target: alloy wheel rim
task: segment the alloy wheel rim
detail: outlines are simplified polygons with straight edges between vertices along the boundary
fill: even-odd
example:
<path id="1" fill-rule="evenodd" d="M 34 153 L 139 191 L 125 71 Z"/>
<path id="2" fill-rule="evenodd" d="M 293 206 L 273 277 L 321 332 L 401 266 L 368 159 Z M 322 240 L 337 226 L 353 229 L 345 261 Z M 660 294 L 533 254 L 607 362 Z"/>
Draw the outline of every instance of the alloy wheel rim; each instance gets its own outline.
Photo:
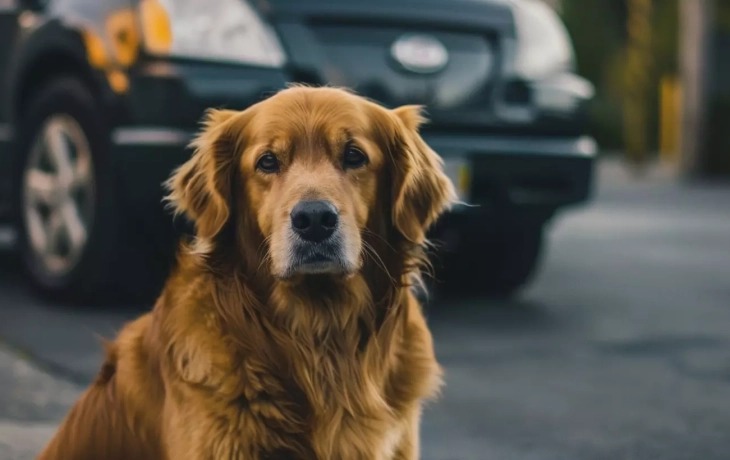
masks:
<path id="1" fill-rule="evenodd" d="M 94 186 L 93 167 L 90 147 L 82 129 L 74 119 L 67 115 L 55 115 L 47 119 L 33 143 L 23 177 L 23 210 L 29 245 L 35 258 L 49 275 L 62 276 L 74 268 L 81 256 L 88 240 L 93 216 Z"/>

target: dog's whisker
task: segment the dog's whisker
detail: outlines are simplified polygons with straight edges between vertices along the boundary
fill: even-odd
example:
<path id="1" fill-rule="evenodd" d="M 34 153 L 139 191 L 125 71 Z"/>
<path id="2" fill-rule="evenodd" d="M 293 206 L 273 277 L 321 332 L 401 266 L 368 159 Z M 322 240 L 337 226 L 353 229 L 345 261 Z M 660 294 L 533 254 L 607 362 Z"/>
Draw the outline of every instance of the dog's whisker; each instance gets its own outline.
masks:
<path id="1" fill-rule="evenodd" d="M 268 246 L 271 240 L 273 235 L 267 235 L 262 241 L 257 250 L 257 257 L 261 260 L 256 270 L 259 271 L 266 263 L 270 263 L 272 260 L 272 256 L 268 250 Z"/>
<path id="2" fill-rule="evenodd" d="M 391 250 L 395 252 L 396 251 L 394 247 L 382 236 L 374 232 L 366 227 L 363 228 L 363 233 L 370 235 L 371 235 L 377 238 L 387 245 Z"/>
<path id="3" fill-rule="evenodd" d="M 393 286 L 396 286 L 396 281 L 390 273 L 381 257 L 377 253 L 371 245 L 363 240 L 363 247 L 366 255 L 370 255 L 377 266 L 383 270 L 390 280 Z"/>
<path id="4" fill-rule="evenodd" d="M 272 258 L 270 254 L 266 253 L 262 258 L 261 256 L 261 260 L 256 270 L 258 272 L 264 265 L 265 264 L 270 263 L 272 260 Z"/>

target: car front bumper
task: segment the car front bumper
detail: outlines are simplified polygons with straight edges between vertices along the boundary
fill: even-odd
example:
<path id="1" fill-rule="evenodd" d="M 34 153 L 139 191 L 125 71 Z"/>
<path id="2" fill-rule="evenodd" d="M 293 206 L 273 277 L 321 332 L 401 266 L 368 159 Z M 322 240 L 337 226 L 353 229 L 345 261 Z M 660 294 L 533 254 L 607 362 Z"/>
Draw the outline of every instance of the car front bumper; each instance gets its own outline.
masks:
<path id="1" fill-rule="evenodd" d="M 551 212 L 560 207 L 584 201 L 590 196 L 595 159 L 598 151 L 596 143 L 591 137 L 585 136 L 560 138 L 524 136 L 520 137 L 431 135 L 424 135 L 426 142 L 448 162 L 458 160 L 467 165 L 469 178 L 467 204 L 483 207 L 521 208 Z M 456 209 L 463 212 L 471 210 L 478 213 L 478 208 L 461 206 Z"/>

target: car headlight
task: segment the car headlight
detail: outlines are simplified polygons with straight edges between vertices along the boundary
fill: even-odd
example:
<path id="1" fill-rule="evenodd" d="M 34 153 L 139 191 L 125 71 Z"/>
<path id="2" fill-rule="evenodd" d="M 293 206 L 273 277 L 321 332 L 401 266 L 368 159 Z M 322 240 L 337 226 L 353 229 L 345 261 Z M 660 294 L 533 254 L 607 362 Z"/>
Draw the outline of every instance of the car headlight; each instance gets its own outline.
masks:
<path id="1" fill-rule="evenodd" d="M 255 9 L 244 0 L 142 0 L 140 5 L 145 47 L 152 54 L 217 61 L 223 61 L 270 67 L 280 67 L 284 65 L 286 58 L 284 51 L 272 27 L 263 20 Z"/>
<path id="2" fill-rule="evenodd" d="M 574 65 L 574 56 L 571 39 L 564 25 L 556 12 L 541 0 L 521 0 L 512 2 L 517 35 L 514 66 L 514 72 L 520 77 L 527 80 L 532 80 L 560 72 L 571 71 Z"/>

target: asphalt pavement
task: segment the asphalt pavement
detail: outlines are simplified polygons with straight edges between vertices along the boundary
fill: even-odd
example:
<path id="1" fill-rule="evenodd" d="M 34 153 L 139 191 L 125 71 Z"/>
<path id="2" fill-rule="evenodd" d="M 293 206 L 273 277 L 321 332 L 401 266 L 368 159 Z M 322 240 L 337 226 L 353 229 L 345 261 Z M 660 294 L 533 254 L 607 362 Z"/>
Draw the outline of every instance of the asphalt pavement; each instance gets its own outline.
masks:
<path id="1" fill-rule="evenodd" d="M 34 457 L 53 434 L 58 422 L 77 398 L 81 390 L 79 386 L 65 381 L 42 371 L 17 355 L 17 350 L 11 350 L 0 346 L 0 401 L 0 460 L 27 460 Z"/>
<path id="2" fill-rule="evenodd" d="M 681 184 L 656 169 L 645 181 L 632 180 L 615 162 L 605 162 L 600 169 L 598 192 L 593 205 L 565 213 L 552 223 L 544 266 L 534 283 L 518 300 L 503 302 L 436 300 L 428 307 L 429 321 L 435 337 L 437 353 L 447 372 L 443 397 L 428 408 L 423 421 L 423 459 L 428 460 L 508 460 L 515 459 L 566 460 L 631 459 L 644 460 L 727 460 L 730 456 L 730 184 Z M 0 341 L 6 345 L 0 350 L 0 459 L 28 459 L 47 438 L 67 407 L 93 375 L 101 357 L 96 334 L 109 336 L 127 319 L 137 315 L 146 306 L 79 308 L 57 305 L 35 296 L 17 272 L 17 264 L 9 254 L 0 256 Z"/>

